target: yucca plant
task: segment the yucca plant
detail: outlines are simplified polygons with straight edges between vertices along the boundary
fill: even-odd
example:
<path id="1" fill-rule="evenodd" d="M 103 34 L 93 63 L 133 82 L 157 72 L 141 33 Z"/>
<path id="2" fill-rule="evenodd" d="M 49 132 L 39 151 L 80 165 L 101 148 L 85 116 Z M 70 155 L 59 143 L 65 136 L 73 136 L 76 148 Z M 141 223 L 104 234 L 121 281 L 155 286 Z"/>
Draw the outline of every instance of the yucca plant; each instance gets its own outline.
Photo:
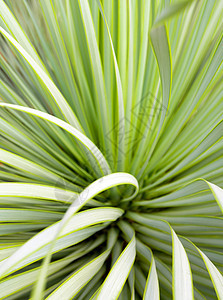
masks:
<path id="1" fill-rule="evenodd" d="M 166 299 L 186 300 L 195 299 L 223 299 L 223 142 L 222 59 L 223 55 L 222 26 L 223 5 L 221 0 L 189 1 L 113 0 L 0 0 L 1 27 L 0 144 L 0 299 L 46 299 L 50 300 L 85 299 L 143 299 L 147 300 Z"/>

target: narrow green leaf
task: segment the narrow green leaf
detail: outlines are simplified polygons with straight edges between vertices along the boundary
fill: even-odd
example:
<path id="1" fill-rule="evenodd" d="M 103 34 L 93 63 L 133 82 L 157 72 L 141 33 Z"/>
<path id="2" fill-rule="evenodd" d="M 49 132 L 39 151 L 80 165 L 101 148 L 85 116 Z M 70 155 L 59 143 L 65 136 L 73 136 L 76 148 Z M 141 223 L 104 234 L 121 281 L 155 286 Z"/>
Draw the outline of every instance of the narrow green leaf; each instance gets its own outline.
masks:
<path id="1" fill-rule="evenodd" d="M 102 135 L 100 136 L 103 147 L 110 149 L 109 144 L 110 146 L 110 139 L 106 138 L 112 129 L 111 124 L 111 118 L 108 107 L 109 107 L 108 102 L 105 86 L 103 73 L 101 59 L 98 46 L 97 41 L 94 25 L 90 9 L 88 1 L 78 0 L 78 2 L 85 31 L 87 42 L 89 49 L 89 54 L 91 63 L 91 67 L 93 75 L 93 82 L 95 89 L 96 103 L 98 114 L 99 129 Z"/>
<path id="2" fill-rule="evenodd" d="M 218 204 L 223 214 L 223 190 L 218 186 L 214 184 L 207 181 L 206 181 L 215 197 Z"/>
<path id="3" fill-rule="evenodd" d="M 222 300 L 223 298 L 223 277 L 219 271 L 214 265 L 208 258 L 201 250 L 197 248 L 197 249 L 201 256 L 204 261 L 205 264 L 209 273 L 215 289 L 216 293 L 218 297 L 218 299 Z"/>
<path id="4" fill-rule="evenodd" d="M 172 236 L 173 252 L 172 258 L 173 262 L 173 298 L 177 300 L 192 300 L 194 299 L 193 292 L 193 283 L 191 270 L 188 258 L 185 250 L 173 229 L 171 229 Z"/>
<path id="5" fill-rule="evenodd" d="M 145 289 L 144 291 L 143 300 L 159 300 L 160 298 L 159 287 L 158 278 L 157 274 L 155 261 L 151 252 L 151 262 L 148 276 Z"/>
<path id="6" fill-rule="evenodd" d="M 36 175 L 42 178 L 46 178 L 55 182 L 62 179 L 63 178 L 41 166 L 27 159 L 23 158 L 20 156 L 10 152 L 3 149 L 0 149 L 0 162 L 10 165 L 13 167 L 18 168 L 29 173 Z"/>
<path id="7" fill-rule="evenodd" d="M 157 131 L 155 140 L 152 145 L 148 156 L 138 176 L 141 177 L 144 172 L 148 167 L 148 163 L 155 146 L 160 133 L 163 127 L 166 115 L 168 111 L 170 97 L 172 80 L 172 66 L 171 53 L 167 30 L 164 25 L 153 28 L 150 32 L 150 36 L 153 48 L 157 61 L 159 69 L 160 76 L 162 87 L 162 107 L 165 109 L 162 109 L 160 117 L 158 131 Z"/>
<path id="8" fill-rule="evenodd" d="M 78 195 L 77 193 L 69 190 L 59 188 L 52 186 L 36 184 L 21 183 L 13 182 L 14 183 L 8 182 L 0 182 L 0 196 L 3 197 L 8 197 L 12 196 L 17 197 L 21 197 L 34 198 L 45 199 L 64 202 L 66 203 L 70 203 L 77 199 Z"/>
<path id="9" fill-rule="evenodd" d="M 103 18 L 107 31 L 112 51 L 113 58 L 115 69 L 116 81 L 117 85 L 118 103 L 117 107 L 118 109 L 118 154 L 117 161 L 118 163 L 117 170 L 120 171 L 123 169 L 123 153 L 124 149 L 125 133 L 125 127 L 124 110 L 124 106 L 123 93 L 121 79 L 118 65 L 114 48 L 110 32 L 104 12 L 103 8 L 101 4 L 100 0 L 97 0 L 101 14 Z"/>
<path id="10" fill-rule="evenodd" d="M 186 8 L 195 0 L 186 0 L 188 1 L 183 1 L 177 2 L 164 8 L 158 16 L 155 21 L 155 26 L 160 25 L 167 21 L 168 20 L 172 17 L 176 16 L 178 14 L 182 11 L 185 11 L 185 7 Z"/>
<path id="11" fill-rule="evenodd" d="M 160 76 L 162 87 L 162 104 L 165 109 L 162 109 L 159 130 L 161 130 L 169 105 L 170 95 L 171 91 L 172 77 L 172 65 L 170 45 L 169 43 L 167 30 L 165 26 L 160 26 L 156 28 L 153 28 L 150 32 L 150 36 L 152 44 L 157 61 L 159 68 Z"/>
<path id="12" fill-rule="evenodd" d="M 132 239 L 124 250 L 119 257 L 117 261 L 109 273 L 101 287 L 96 297 L 96 299 L 101 300 L 107 299 L 108 300 L 117 299 L 122 290 L 125 283 L 130 272 L 135 259 L 136 252 L 135 241 L 135 237 L 134 235 Z"/>

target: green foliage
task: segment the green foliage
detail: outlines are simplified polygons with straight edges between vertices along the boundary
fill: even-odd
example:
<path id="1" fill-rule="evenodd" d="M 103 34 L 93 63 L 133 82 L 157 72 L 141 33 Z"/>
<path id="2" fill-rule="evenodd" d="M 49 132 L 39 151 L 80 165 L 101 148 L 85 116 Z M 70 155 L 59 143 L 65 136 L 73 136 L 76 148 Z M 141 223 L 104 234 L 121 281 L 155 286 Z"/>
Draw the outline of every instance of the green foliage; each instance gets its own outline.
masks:
<path id="1" fill-rule="evenodd" d="M 222 59 L 223 55 L 222 26 L 223 5 L 221 0 L 203 1 L 101 0 L 0 0 L 0 38 L 1 46 L 0 65 L 0 299 L 56 299 L 107 299 L 181 300 L 200 299 L 223 299 L 223 142 Z"/>

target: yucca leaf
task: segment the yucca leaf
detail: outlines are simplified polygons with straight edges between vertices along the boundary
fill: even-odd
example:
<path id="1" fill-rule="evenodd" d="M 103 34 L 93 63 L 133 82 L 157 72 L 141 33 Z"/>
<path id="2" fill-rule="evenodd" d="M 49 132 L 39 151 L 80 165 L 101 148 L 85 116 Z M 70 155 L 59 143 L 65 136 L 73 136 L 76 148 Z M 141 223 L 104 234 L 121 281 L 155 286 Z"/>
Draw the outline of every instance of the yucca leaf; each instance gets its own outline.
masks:
<path id="1" fill-rule="evenodd" d="M 119 257 L 102 285 L 96 296 L 96 299 L 104 299 L 105 296 L 109 299 L 114 299 L 118 298 L 119 295 L 128 276 L 134 262 L 135 258 L 136 251 L 135 248 L 135 236 L 133 236 L 133 237 L 129 243 Z"/>
<path id="2" fill-rule="evenodd" d="M 192 276 L 188 258 L 186 252 L 183 247 L 176 234 L 172 229 L 171 231 L 172 235 L 173 251 L 173 278 L 174 282 L 173 287 L 173 298 L 176 299 L 194 299 L 193 293 L 193 289 Z"/>
<path id="3" fill-rule="evenodd" d="M 45 299 L 57 299 L 61 297 L 65 299 L 69 299 L 75 296 L 82 287 L 99 271 L 103 264 L 109 253 L 109 250 L 107 250 L 98 257 L 83 267 L 71 276 L 61 285 L 52 293 Z"/>
<path id="4" fill-rule="evenodd" d="M 217 295 L 219 299 L 222 299 L 223 289 L 223 277 L 214 265 L 207 257 L 202 251 L 198 250 L 204 261 L 211 278 L 216 291 Z"/>
<path id="5" fill-rule="evenodd" d="M 148 299 L 152 299 L 156 300 L 160 299 L 159 289 L 157 271 L 156 273 L 156 268 L 155 261 L 153 257 L 152 252 L 151 254 L 152 256 L 150 268 L 148 276 L 144 293 L 143 298 L 143 299 L 147 300 Z"/>

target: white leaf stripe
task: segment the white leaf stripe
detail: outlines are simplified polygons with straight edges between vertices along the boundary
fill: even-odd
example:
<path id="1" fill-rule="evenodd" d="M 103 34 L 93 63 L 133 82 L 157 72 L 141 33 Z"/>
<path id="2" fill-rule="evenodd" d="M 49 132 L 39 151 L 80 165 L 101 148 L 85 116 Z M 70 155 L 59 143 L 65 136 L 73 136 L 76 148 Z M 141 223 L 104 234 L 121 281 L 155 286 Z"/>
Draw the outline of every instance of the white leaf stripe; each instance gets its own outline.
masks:
<path id="1" fill-rule="evenodd" d="M 188 258 L 185 250 L 176 234 L 172 228 L 171 229 L 172 238 L 173 250 L 173 258 L 172 256 L 173 264 L 173 298 L 176 300 L 192 300 L 194 299 L 193 292 L 193 284 L 191 270 Z"/>
<path id="2" fill-rule="evenodd" d="M 0 197 L 7 197 L 11 196 L 18 197 L 27 197 L 44 199 L 57 201 L 62 202 L 70 203 L 74 201 L 78 197 L 78 193 L 60 188 L 57 188 L 53 186 L 44 185 L 36 184 L 20 183 L 14 182 L 12 183 L 8 182 L 4 183 L 0 182 Z"/>
<path id="3" fill-rule="evenodd" d="M 223 298 L 223 277 L 219 271 L 215 266 L 201 250 L 197 248 L 197 249 L 201 256 L 204 261 L 204 262 L 209 273 L 215 289 L 216 293 L 218 297 L 218 299 L 222 300 Z"/>
<path id="4" fill-rule="evenodd" d="M 132 239 L 121 254 L 113 267 L 106 278 L 99 291 L 96 297 L 97 300 L 105 300 L 103 299 L 112 300 L 117 299 L 125 283 L 130 272 L 135 259 L 136 251 L 136 246 L 135 237 L 134 235 Z"/>
<path id="5" fill-rule="evenodd" d="M 18 168 L 31 174 L 34 174 L 42 178 L 46 178 L 55 182 L 56 181 L 60 179 L 62 179 L 62 177 L 61 177 L 41 166 L 31 161 L 20 156 L 10 152 L 3 149 L 0 149 L 0 162 L 11 165 L 12 166 Z"/>
<path id="6" fill-rule="evenodd" d="M 223 214 L 223 190 L 221 188 L 214 184 L 207 181 L 206 181 L 215 197 L 220 208 Z"/>
<path id="7" fill-rule="evenodd" d="M 158 300 L 160 299 L 159 288 L 158 276 L 157 274 L 155 261 L 152 254 L 151 264 L 145 288 L 143 298 L 143 300 Z"/>

